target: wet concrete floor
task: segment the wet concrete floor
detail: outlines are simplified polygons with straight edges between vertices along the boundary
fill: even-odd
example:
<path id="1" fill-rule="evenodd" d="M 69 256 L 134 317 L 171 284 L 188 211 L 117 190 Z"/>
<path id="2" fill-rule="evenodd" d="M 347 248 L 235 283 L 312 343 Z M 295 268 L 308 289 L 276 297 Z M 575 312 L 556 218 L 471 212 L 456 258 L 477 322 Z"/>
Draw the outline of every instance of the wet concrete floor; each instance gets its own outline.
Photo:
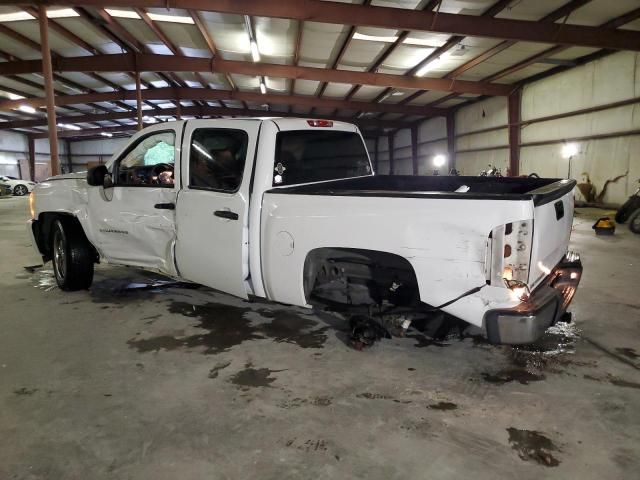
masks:
<path id="1" fill-rule="evenodd" d="M 384 340 L 362 353 L 348 347 L 346 323 L 335 315 L 262 302 L 248 302 L 208 290 L 172 284 L 159 276 L 132 269 L 99 265 L 91 291 L 65 293 L 56 289 L 50 265 L 26 270 L 37 263 L 24 232 L 26 200 L 0 198 L 0 286 L 2 293 L 0 348 L 0 479 L 117 479 L 288 478 L 457 479 L 469 474 L 477 478 L 636 478 L 640 467 L 640 264 L 640 239 L 621 227 L 612 238 L 595 237 L 590 227 L 601 212 L 581 209 L 576 217 L 573 248 L 582 252 L 586 272 L 573 306 L 575 323 L 552 328 L 538 344 L 524 348 L 489 345 L 481 336 L 452 333 L 436 340 L 414 331 L 406 337 Z"/>

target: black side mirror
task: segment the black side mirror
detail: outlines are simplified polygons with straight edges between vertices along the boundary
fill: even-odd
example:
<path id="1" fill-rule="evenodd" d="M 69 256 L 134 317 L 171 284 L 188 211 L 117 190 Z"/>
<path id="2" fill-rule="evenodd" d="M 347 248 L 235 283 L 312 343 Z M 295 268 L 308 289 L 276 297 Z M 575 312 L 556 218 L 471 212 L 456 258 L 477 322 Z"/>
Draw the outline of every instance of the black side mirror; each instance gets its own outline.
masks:
<path id="1" fill-rule="evenodd" d="M 99 165 L 89 169 L 87 173 L 87 183 L 92 186 L 103 186 L 105 177 L 108 173 L 107 167 L 104 165 Z"/>

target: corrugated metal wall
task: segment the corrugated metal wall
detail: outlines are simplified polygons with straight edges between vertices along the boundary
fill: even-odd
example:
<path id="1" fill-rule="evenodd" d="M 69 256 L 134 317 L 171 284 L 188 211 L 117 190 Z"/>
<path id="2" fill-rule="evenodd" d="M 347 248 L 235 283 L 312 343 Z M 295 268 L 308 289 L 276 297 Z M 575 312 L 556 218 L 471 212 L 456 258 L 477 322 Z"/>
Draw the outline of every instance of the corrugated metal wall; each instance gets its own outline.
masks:
<path id="1" fill-rule="evenodd" d="M 29 179 L 28 156 L 28 139 L 26 135 L 18 133 L 3 131 L 0 135 L 0 174 L 14 176 L 20 178 Z M 35 180 L 40 181 L 51 175 L 50 164 L 49 144 L 48 139 L 39 139 L 35 141 Z M 61 166 L 67 171 L 66 143 L 60 141 L 59 146 L 59 154 Z"/>
<path id="2" fill-rule="evenodd" d="M 640 173 L 640 54 L 621 52 L 528 85 L 523 89 L 521 112 L 521 141 L 519 171 L 520 175 L 536 173 L 544 177 L 566 178 L 569 174 L 569 159 L 563 157 L 562 150 L 565 143 L 575 143 L 578 153 L 571 158 L 571 177 L 581 182 L 588 176 L 599 194 L 607 181 L 623 176 L 615 182 L 610 182 L 603 199 L 605 203 L 620 204 L 636 190 Z M 505 175 L 509 167 L 508 98 L 500 97 L 485 100 L 460 109 L 455 113 L 455 128 L 456 168 L 464 175 L 477 175 L 490 165 L 500 168 Z M 433 174 L 432 160 L 435 154 L 447 154 L 446 118 L 436 118 L 422 122 L 418 127 L 418 174 L 424 175 Z M 394 174 L 412 174 L 410 129 L 401 129 L 393 134 Z M 379 173 L 387 174 L 389 170 L 388 135 L 378 138 L 379 158 Z M 614 108 L 608 106 L 620 102 L 626 103 Z M 447 166 L 440 169 L 440 173 L 448 173 Z M 547 119 L 558 114 L 564 118 Z M 581 112 L 593 108 L 598 111 Z"/>
<path id="3" fill-rule="evenodd" d="M 438 154 L 447 156 L 446 119 L 440 117 L 427 120 L 419 124 L 417 132 L 418 154 L 418 175 L 432 175 L 434 170 L 433 163 L 433 157 Z M 411 146 L 411 129 L 401 129 L 393 134 L 394 174 L 399 175 L 413 175 L 413 168 Z M 389 174 L 390 166 L 388 148 L 388 136 L 378 137 L 378 159 L 379 163 L 378 174 Z M 450 167 L 446 165 L 439 170 L 441 174 L 447 173 Z M 370 149 L 370 154 L 373 158 L 374 152 Z"/>
<path id="4" fill-rule="evenodd" d="M 609 184 L 603 201 L 609 203 L 622 203 L 637 187 L 637 181 L 640 177 L 640 103 L 528 125 L 522 128 L 521 173 L 537 172 L 542 176 L 567 177 L 570 161 L 562 156 L 562 141 L 566 139 L 576 144 L 578 152 L 571 161 L 571 176 L 581 181 L 584 174 L 588 175 L 597 192 L 601 191 L 606 181 L 625 174 L 624 178 Z M 640 97 L 640 54 L 621 52 L 543 80 L 526 87 L 523 92 L 522 113 L 523 121 L 609 104 Z M 587 137 L 608 135 L 612 137 L 595 139 Z M 544 145 L 526 146 L 535 142 L 544 142 Z"/>
<path id="5" fill-rule="evenodd" d="M 504 174 L 507 170 L 509 162 L 507 101 L 506 97 L 495 97 L 461 109 L 455 114 L 456 130 L 456 166 L 462 175 L 477 175 L 490 165 L 500 168 Z M 498 129 L 484 132 L 481 131 L 494 128 Z"/>

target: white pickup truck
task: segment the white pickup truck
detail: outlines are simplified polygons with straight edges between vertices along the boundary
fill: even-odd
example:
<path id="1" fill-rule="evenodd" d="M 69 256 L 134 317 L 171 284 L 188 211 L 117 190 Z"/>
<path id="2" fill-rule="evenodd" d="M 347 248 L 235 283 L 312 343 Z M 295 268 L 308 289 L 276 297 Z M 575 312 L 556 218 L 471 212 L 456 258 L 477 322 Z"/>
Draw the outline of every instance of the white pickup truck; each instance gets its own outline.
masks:
<path id="1" fill-rule="evenodd" d="M 375 176 L 361 135 L 354 125 L 339 122 L 285 118 L 182 120 L 155 125 L 138 132 L 109 162 L 83 173 L 55 176 L 37 185 L 30 199 L 31 216 L 28 229 L 43 260 L 52 260 L 57 283 L 64 290 L 87 289 L 92 283 L 94 263 L 102 261 L 157 271 L 174 278 L 202 284 L 242 298 L 253 296 L 299 306 L 336 304 L 357 307 L 376 305 L 407 311 L 443 311 L 485 330 L 491 342 L 515 344 L 532 342 L 564 314 L 580 280 L 582 268 L 578 255 L 567 253 L 573 214 L 573 180 L 447 176 Z"/>

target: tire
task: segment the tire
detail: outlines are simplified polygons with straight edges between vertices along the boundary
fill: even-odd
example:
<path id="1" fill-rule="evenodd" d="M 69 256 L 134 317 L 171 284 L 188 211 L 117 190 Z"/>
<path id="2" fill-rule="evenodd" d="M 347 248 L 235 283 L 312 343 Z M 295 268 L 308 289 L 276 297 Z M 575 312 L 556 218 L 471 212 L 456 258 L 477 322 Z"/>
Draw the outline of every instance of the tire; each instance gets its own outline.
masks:
<path id="1" fill-rule="evenodd" d="M 630 217 L 628 220 L 628 226 L 630 231 L 636 234 L 640 234 L 640 209 L 637 209 Z"/>
<path id="2" fill-rule="evenodd" d="M 87 289 L 91 286 L 94 273 L 94 257 L 92 249 L 80 226 L 71 221 L 65 220 L 56 220 L 53 225 L 51 239 L 51 250 L 54 275 L 59 288 L 66 291 L 71 291 Z"/>
<path id="3" fill-rule="evenodd" d="M 19 184 L 14 187 L 13 194 L 16 196 L 23 196 L 27 194 L 28 193 L 28 189 L 25 185 Z"/>
<path id="4" fill-rule="evenodd" d="M 615 221 L 618 223 L 626 223 L 629 219 L 636 209 L 640 208 L 640 199 L 636 196 L 629 199 L 620 207 L 615 216 Z"/>

